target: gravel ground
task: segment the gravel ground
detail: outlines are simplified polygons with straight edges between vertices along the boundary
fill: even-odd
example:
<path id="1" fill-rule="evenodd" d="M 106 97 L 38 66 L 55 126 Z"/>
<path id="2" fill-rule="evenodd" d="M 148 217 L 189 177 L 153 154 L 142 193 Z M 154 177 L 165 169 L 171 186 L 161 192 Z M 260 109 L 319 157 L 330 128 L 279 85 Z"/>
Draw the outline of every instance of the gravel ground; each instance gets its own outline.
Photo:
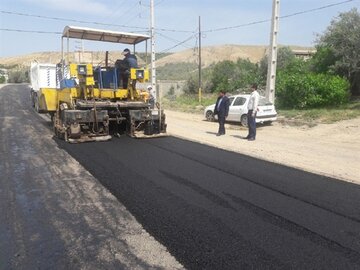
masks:
<path id="1" fill-rule="evenodd" d="M 311 172 L 347 181 L 360 184 L 360 168 L 359 164 L 360 156 L 360 118 L 342 121 L 332 124 L 320 124 L 311 128 L 304 126 L 299 127 L 282 124 L 276 122 L 271 125 L 258 125 L 256 141 L 249 142 L 240 138 L 247 136 L 247 129 L 236 124 L 226 124 L 226 135 L 219 137 L 215 136 L 218 128 L 218 123 L 205 121 L 203 116 L 197 114 L 193 114 L 178 112 L 167 110 L 166 113 L 169 133 L 172 135 L 216 147 L 248 155 L 265 160 L 289 166 Z"/>

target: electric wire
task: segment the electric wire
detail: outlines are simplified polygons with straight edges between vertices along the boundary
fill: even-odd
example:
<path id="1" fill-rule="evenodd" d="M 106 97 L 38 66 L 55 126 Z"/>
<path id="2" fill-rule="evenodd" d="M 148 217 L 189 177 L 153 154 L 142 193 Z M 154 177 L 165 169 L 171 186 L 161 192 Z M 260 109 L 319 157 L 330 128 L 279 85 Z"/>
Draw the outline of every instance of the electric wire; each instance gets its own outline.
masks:
<path id="1" fill-rule="evenodd" d="M 198 35 L 196 34 L 194 34 L 192 35 L 186 39 L 173 46 L 162 51 L 159 53 L 164 53 L 169 51 L 181 45 L 194 38 Z"/>
<path id="2" fill-rule="evenodd" d="M 279 15 L 279 19 L 282 19 L 313 12 L 321 10 L 340 5 L 355 1 L 358 1 L 356 0 L 347 0 L 345 1 L 344 1 L 327 5 L 311 9 L 301 11 L 286 15 L 280 16 Z M 204 32 L 214 32 L 227 30 L 239 28 L 243 27 L 248 26 L 265 23 L 267 22 L 271 22 L 271 19 L 264 19 L 266 20 L 261 20 L 242 24 L 234 26 L 230 26 L 226 27 L 212 29 L 201 31 Z"/>
<path id="3" fill-rule="evenodd" d="M 148 28 L 144 27 L 132 26 L 120 24 L 105 23 L 92 21 L 78 20 L 68 18 L 54 17 L 26 13 L 14 12 L 10 11 L 0 10 L 0 13 L 11 15 L 23 16 L 32 17 L 43 19 L 47 19 L 59 21 L 64 21 L 80 23 L 85 24 L 90 24 L 106 26 L 111 26 L 127 28 L 140 29 L 144 30 L 148 30 Z M 185 30 L 170 29 L 164 28 L 157 28 L 157 31 L 179 32 L 187 33 L 191 33 L 193 31 Z"/>
<path id="4" fill-rule="evenodd" d="M 1 28 L 0 27 L 0 31 L 17 32 L 31 33 L 48 34 L 58 34 L 56 35 L 60 34 L 61 36 L 62 32 L 56 32 L 46 31 L 30 30 L 15 29 Z"/>
<path id="5" fill-rule="evenodd" d="M 111 24 L 96 22 L 78 20 L 38 15 L 7 11 L 1 10 L 0 9 L 0 13 L 15 15 L 24 16 L 34 17 L 46 19 L 51 19 L 55 20 L 68 21 L 82 23 L 87 23 L 100 25 L 113 26 L 141 29 L 145 31 L 149 31 L 148 28 L 115 24 Z M 287 18 L 308 13 L 325 9 L 336 6 L 355 1 L 358 0 L 348 0 L 340 2 L 331 4 L 315 8 L 301 11 L 286 15 L 280 16 L 278 17 L 281 19 Z M 248 26 L 269 22 L 272 20 L 267 19 L 266 20 L 262 20 L 246 23 L 239 25 L 219 28 L 206 30 L 202 31 L 202 33 L 207 33 L 212 32 L 223 31 Z M 178 43 L 171 47 L 162 51 L 162 53 L 169 51 L 185 43 L 193 38 L 197 36 L 197 34 L 194 34 L 194 31 L 184 30 L 171 29 L 161 28 L 157 28 L 157 33 L 160 34 L 158 31 L 182 32 L 187 33 L 193 33 L 192 35 L 183 41 L 178 42 Z M 44 31 L 30 30 L 10 29 L 0 28 L 0 30 L 4 31 L 23 32 L 31 33 L 52 34 L 61 34 L 61 32 L 54 32 Z M 140 0 L 139 4 L 143 5 Z M 172 38 L 166 37 L 170 40 Z M 162 0 L 159 4 L 163 2 Z M 172 41 L 175 42 L 175 39 Z"/>
<path id="6" fill-rule="evenodd" d="M 181 41 L 178 40 L 167 36 L 159 32 L 156 32 L 156 34 L 168 40 L 178 44 L 178 43 L 182 43 L 181 45 L 184 47 L 190 49 L 188 48 L 193 48 L 193 46 L 187 45 Z"/>

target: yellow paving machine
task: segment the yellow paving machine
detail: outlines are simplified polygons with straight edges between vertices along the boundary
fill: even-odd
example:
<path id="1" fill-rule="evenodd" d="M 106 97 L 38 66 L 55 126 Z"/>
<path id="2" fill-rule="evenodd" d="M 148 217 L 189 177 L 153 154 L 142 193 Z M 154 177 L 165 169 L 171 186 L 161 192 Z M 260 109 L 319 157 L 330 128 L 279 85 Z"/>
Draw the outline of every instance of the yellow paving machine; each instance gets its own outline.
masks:
<path id="1" fill-rule="evenodd" d="M 123 68 L 116 64 L 109 66 L 106 59 L 104 66 L 97 66 L 87 63 L 70 63 L 69 58 L 69 39 L 78 39 L 119 43 L 133 46 L 134 50 L 136 45 L 142 42 L 147 42 L 150 36 L 137 34 L 111 31 L 81 27 L 65 26 L 62 36 L 62 60 L 58 65 L 33 63 L 30 70 L 31 84 L 31 97 L 33 105 L 38 113 L 50 113 L 53 122 L 55 135 L 60 138 L 72 143 L 92 141 L 108 141 L 112 136 L 125 133 L 132 137 L 141 138 L 148 138 L 166 135 L 165 113 L 159 107 L 154 109 L 149 105 L 149 92 L 137 90 L 137 84 L 149 82 L 149 71 L 146 66 L 141 68 L 137 66 Z M 67 40 L 67 56 L 64 51 L 64 40 Z"/>

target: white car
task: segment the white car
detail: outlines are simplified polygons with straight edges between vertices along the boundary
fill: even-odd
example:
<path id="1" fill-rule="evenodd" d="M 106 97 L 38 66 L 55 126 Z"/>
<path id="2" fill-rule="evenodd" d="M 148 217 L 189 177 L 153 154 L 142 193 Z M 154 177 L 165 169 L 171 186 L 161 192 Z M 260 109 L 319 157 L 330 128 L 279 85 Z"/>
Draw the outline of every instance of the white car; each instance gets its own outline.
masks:
<path id="1" fill-rule="evenodd" d="M 243 126 L 247 126 L 247 115 L 248 111 L 247 107 L 250 96 L 251 95 L 241 94 L 239 95 L 235 95 L 229 97 L 230 104 L 228 118 L 225 120 L 233 122 L 240 122 Z M 270 102 L 266 100 L 266 98 L 261 96 L 259 100 L 258 113 L 257 111 L 256 122 L 259 123 L 266 123 L 264 122 L 270 123 L 277 119 L 277 113 L 274 105 Z M 204 113 L 204 117 L 209 121 L 214 121 L 217 117 L 214 113 L 215 103 L 205 108 Z"/>

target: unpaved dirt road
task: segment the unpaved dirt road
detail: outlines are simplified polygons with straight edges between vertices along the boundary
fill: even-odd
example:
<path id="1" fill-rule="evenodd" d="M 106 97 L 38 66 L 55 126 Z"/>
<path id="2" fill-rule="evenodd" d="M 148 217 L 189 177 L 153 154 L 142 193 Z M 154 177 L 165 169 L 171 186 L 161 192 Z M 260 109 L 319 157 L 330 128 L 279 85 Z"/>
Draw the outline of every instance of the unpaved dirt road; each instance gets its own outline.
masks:
<path id="1" fill-rule="evenodd" d="M 195 114 L 191 114 L 172 111 L 166 111 L 169 133 L 175 136 L 220 148 L 248 155 L 265 160 L 290 166 L 319 174 L 344 180 L 360 184 L 360 118 L 338 122 L 333 124 L 321 124 L 312 128 L 291 126 L 286 125 L 274 122 L 271 126 L 258 125 L 257 132 L 257 140 L 249 142 L 240 138 L 247 136 L 247 129 L 237 124 L 226 124 L 227 133 L 225 136 L 215 137 L 218 127 L 218 123 L 205 121 L 203 116 Z"/>

